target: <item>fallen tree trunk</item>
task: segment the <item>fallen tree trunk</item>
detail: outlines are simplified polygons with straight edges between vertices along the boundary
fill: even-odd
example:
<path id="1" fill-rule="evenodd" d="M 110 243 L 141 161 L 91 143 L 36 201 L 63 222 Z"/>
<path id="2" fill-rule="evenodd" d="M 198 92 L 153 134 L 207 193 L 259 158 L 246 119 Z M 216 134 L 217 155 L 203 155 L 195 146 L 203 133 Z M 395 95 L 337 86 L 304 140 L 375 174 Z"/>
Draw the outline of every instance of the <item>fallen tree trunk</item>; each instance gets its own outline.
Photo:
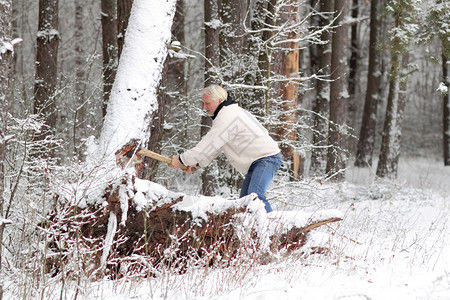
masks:
<path id="1" fill-rule="evenodd" d="M 313 215 L 298 211 L 266 213 L 262 202 L 254 194 L 235 200 L 228 200 L 217 197 L 196 197 L 195 202 L 188 205 L 184 195 L 170 192 L 155 183 L 139 179 L 131 174 L 121 180 L 120 184 L 108 186 L 101 201 L 82 209 L 72 205 L 63 205 L 67 200 L 60 199 L 61 206 L 48 218 L 45 228 L 50 249 L 59 254 L 48 256 L 48 272 L 58 272 L 61 267 L 69 264 L 76 253 L 82 252 L 86 254 L 81 260 L 81 268 L 94 276 L 107 273 L 118 276 L 133 272 L 157 272 L 158 268 L 170 266 L 176 268 L 182 273 L 189 264 L 210 266 L 215 265 L 231 265 L 242 255 L 265 255 L 283 250 L 292 251 L 304 246 L 309 232 L 323 225 L 341 220 L 340 213 L 336 211 L 317 212 Z"/>

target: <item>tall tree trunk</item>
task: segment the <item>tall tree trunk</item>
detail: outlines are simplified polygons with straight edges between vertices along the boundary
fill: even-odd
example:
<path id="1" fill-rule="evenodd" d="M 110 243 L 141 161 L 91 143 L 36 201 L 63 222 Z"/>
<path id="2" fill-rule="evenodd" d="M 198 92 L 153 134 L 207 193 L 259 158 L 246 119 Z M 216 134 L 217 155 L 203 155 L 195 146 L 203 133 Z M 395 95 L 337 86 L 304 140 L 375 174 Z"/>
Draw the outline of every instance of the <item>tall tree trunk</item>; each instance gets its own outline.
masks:
<path id="1" fill-rule="evenodd" d="M 262 35 L 262 42 L 264 46 L 264 49 L 261 49 L 258 61 L 259 68 L 262 72 L 266 72 L 261 77 L 261 85 L 265 80 L 266 89 L 264 94 L 261 98 L 261 103 L 262 111 L 261 115 L 269 115 L 270 106 L 268 101 L 272 95 L 271 96 L 270 79 L 273 74 L 272 66 L 271 62 L 274 60 L 274 56 L 273 51 L 270 47 L 268 42 L 272 37 L 275 31 L 271 29 L 275 27 L 276 22 L 276 18 L 275 11 L 278 0 L 270 0 L 267 4 L 265 19 L 264 23 L 266 27 Z"/>
<path id="2" fill-rule="evenodd" d="M 321 35 L 322 44 L 317 45 L 318 55 L 318 75 L 321 79 L 317 80 L 317 95 L 315 100 L 313 109 L 315 113 L 314 118 L 313 149 L 311 159 L 311 165 L 310 170 L 312 174 L 320 175 L 325 174 L 327 157 L 327 144 L 329 110 L 330 90 L 330 85 L 328 80 L 330 75 L 331 53 L 331 35 L 330 31 L 326 30 Z M 319 22 L 319 26 L 322 28 L 328 24 L 330 24 L 332 19 L 332 12 L 334 8 L 334 2 L 330 0 L 321 0 L 319 4 L 321 13 Z"/>
<path id="3" fill-rule="evenodd" d="M 2 220 L 7 218 L 5 210 L 5 177 L 6 150 L 8 135 L 7 121 L 8 117 L 8 99 L 10 95 L 9 88 L 10 73 L 13 63 L 13 52 L 9 50 L 5 52 L 0 52 L 0 300 L 3 300 L 3 271 L 2 267 L 3 255 L 3 240 L 4 230 L 6 222 Z M 12 0 L 8 0 L 6 1 L 0 1 L 0 45 L 5 46 L 8 44 L 11 45 L 12 25 Z"/>
<path id="4" fill-rule="evenodd" d="M 112 86 L 115 78 L 117 67 L 118 46 L 117 31 L 118 33 L 116 0 L 101 0 L 101 13 L 102 35 L 102 49 L 103 63 L 102 67 L 103 81 L 103 99 L 102 112 L 103 118 L 106 114 L 107 105 L 110 95 Z"/>
<path id="5" fill-rule="evenodd" d="M 277 0 L 266 1 L 268 0 L 256 0 L 253 6 L 251 22 L 251 28 L 253 32 L 252 37 L 249 41 L 249 53 L 255 61 L 258 61 L 258 66 L 257 71 L 253 74 L 246 76 L 247 82 L 245 84 L 259 86 L 266 86 L 268 89 L 256 89 L 247 95 L 246 98 L 250 100 L 242 105 L 243 107 L 260 117 L 266 116 L 269 109 L 268 107 L 269 89 L 270 83 L 264 79 L 270 78 L 270 65 L 268 62 L 271 56 L 271 52 L 266 42 L 273 33 L 269 30 L 270 24 L 274 25 L 275 20 L 272 15 Z"/>
<path id="6" fill-rule="evenodd" d="M 328 140 L 329 145 L 327 159 L 327 172 L 334 180 L 339 181 L 344 180 L 344 175 L 343 170 L 345 169 L 347 158 L 347 153 L 346 148 L 347 144 L 346 121 L 346 116 L 348 96 L 346 76 L 347 70 L 347 56 L 346 54 L 348 46 L 348 26 L 344 23 L 347 16 L 348 4 L 347 0 L 335 0 L 335 9 L 336 23 L 338 26 L 333 34 L 332 41 L 331 74 L 330 95 L 330 118 Z"/>
<path id="7" fill-rule="evenodd" d="M 204 0 L 205 42 L 205 56 L 206 60 L 205 65 L 205 87 L 216 82 L 216 75 L 214 72 L 213 68 L 218 68 L 220 65 L 220 57 L 217 50 L 220 49 L 219 42 L 219 33 L 210 21 L 218 19 L 218 7 L 217 0 Z M 209 196 L 213 195 L 218 186 L 217 178 L 214 174 L 216 170 L 212 170 L 216 165 L 211 165 L 204 169 L 201 176 L 202 182 L 202 194 Z M 201 125 L 201 136 L 204 136 L 208 131 L 212 124 L 212 119 L 208 116 L 202 116 Z"/>
<path id="8" fill-rule="evenodd" d="M 39 20 L 37 40 L 36 59 L 36 69 L 34 95 L 34 114 L 41 116 L 47 128 L 43 128 L 42 133 L 37 139 L 43 139 L 53 131 L 56 123 L 56 114 L 55 95 L 57 84 L 57 61 L 59 40 L 58 23 L 58 0 L 39 0 Z"/>
<path id="9" fill-rule="evenodd" d="M 246 49 L 245 45 L 246 41 L 244 33 L 244 24 L 247 14 L 249 2 L 247 1 L 221 0 L 218 4 L 222 25 L 219 38 L 220 40 L 220 56 L 221 54 L 220 62 L 222 68 L 226 67 L 228 71 L 224 75 L 224 81 L 233 81 L 234 78 L 238 78 L 244 69 L 246 67 L 242 63 L 242 56 L 244 49 Z"/>
<path id="10" fill-rule="evenodd" d="M 353 133 L 355 125 L 357 108 L 361 104 L 357 102 L 356 94 L 357 80 L 356 76 L 357 74 L 359 49 L 358 32 L 358 28 L 359 22 L 355 20 L 357 20 L 359 12 L 359 0 L 352 0 L 351 15 L 353 22 L 351 26 L 351 40 L 349 68 L 348 79 L 348 89 L 349 93 L 348 108 L 348 127 Z M 353 138 L 350 138 L 348 148 L 351 153 L 354 153 L 355 147 L 355 142 Z"/>
<path id="11" fill-rule="evenodd" d="M 282 54 L 279 58 L 282 65 L 281 75 L 283 76 L 280 93 L 281 98 L 280 113 L 280 124 L 277 128 L 277 134 L 281 141 L 281 151 L 284 159 L 291 162 L 292 170 L 294 178 L 298 178 L 303 171 L 299 169 L 300 165 L 300 156 L 295 150 L 295 146 L 297 139 L 297 135 L 295 125 L 298 119 L 297 116 L 298 97 L 299 87 L 298 82 L 292 78 L 297 78 L 299 73 L 299 47 L 298 40 L 299 34 L 296 30 L 288 33 L 287 39 L 291 40 L 282 45 L 283 49 Z M 297 0 L 293 0 L 281 7 L 280 14 L 280 25 L 288 27 L 299 22 L 300 17 L 299 4 Z"/>
<path id="12" fill-rule="evenodd" d="M 239 83 L 235 80 L 242 78 L 242 74 L 245 70 L 244 48 L 247 49 L 246 44 L 246 39 L 244 36 L 244 24 L 248 9 L 249 1 L 222 0 L 218 0 L 218 10 L 221 23 L 219 35 L 219 54 L 220 66 L 222 77 L 225 82 L 225 87 L 230 95 L 234 96 L 238 103 L 242 105 L 240 98 L 236 96 L 241 91 L 232 89 L 227 87 L 227 83 Z M 238 192 L 235 188 L 241 186 L 243 179 L 236 170 L 232 168 L 223 156 L 219 156 L 216 162 L 221 171 L 220 175 L 224 175 L 220 180 L 220 185 L 225 185 L 229 187 L 232 192 Z"/>
<path id="13" fill-rule="evenodd" d="M 168 93 L 178 92 L 180 96 L 184 96 L 185 92 L 184 67 L 184 59 L 182 59 L 168 55 L 164 64 L 162 76 L 157 95 L 158 103 L 158 108 L 152 113 L 152 123 L 149 129 L 150 133 L 150 138 L 147 144 L 148 149 L 157 153 L 161 152 L 161 142 L 164 132 L 163 127 L 166 111 L 166 104 L 169 100 Z M 176 40 L 182 44 L 184 44 L 184 9 L 183 0 L 177 0 L 176 5 L 176 9 L 171 29 L 172 35 Z M 150 180 L 154 180 L 156 175 L 157 165 L 158 162 L 145 156 L 144 161 L 145 166 L 142 170 L 141 178 Z M 182 97 L 177 97 L 174 101 L 178 101 Z"/>
<path id="14" fill-rule="evenodd" d="M 442 57 L 442 61 L 443 81 L 447 88 L 447 93 L 443 97 L 443 142 L 444 166 L 450 166 L 450 93 L 448 89 L 450 88 L 450 82 L 448 70 L 449 61 L 443 53 Z"/>
<path id="15" fill-rule="evenodd" d="M 75 0 L 75 50 L 76 54 L 75 61 L 76 76 L 75 87 L 75 113 L 73 131 L 74 153 L 81 159 L 84 151 L 81 142 L 82 138 L 87 136 L 86 128 L 87 116 L 87 106 L 85 94 L 86 85 L 85 78 L 85 54 L 83 41 L 84 21 L 84 1 L 80 0 Z"/>
<path id="16" fill-rule="evenodd" d="M 372 165 L 372 159 L 376 134 L 377 114 L 378 104 L 380 96 L 379 89 L 381 73 L 380 70 L 380 57 L 378 49 L 377 51 L 378 41 L 378 33 L 379 21 L 378 17 L 379 5 L 379 0 L 371 0 L 370 23 L 369 54 L 369 60 L 365 101 L 360 133 L 355 163 L 355 166 L 361 167 L 369 165 Z"/>
<path id="17" fill-rule="evenodd" d="M 118 42 L 117 40 L 118 48 L 118 57 L 120 58 L 122 51 L 124 43 L 124 40 L 129 19 L 132 5 L 133 4 L 133 0 L 117 0 L 117 22 L 118 30 L 117 28 L 118 38 Z"/>
<path id="18" fill-rule="evenodd" d="M 398 162 L 400 155 L 400 147 L 402 131 L 402 122 L 404 113 L 404 109 L 406 101 L 406 78 L 401 74 L 403 69 L 405 70 L 408 63 L 408 55 L 403 55 L 396 51 L 392 51 L 392 65 L 388 99 L 383 135 L 379 159 L 376 175 L 380 177 L 386 177 L 394 179 L 397 177 L 398 166 Z"/>
<path id="19" fill-rule="evenodd" d="M 129 23 L 127 29 L 130 34 L 130 39 L 126 38 L 117 72 L 108 107 L 108 112 L 103 123 L 103 127 L 98 142 L 100 149 L 94 154 L 96 158 L 106 156 L 114 159 L 114 153 L 133 138 L 146 143 L 150 138 L 150 128 L 155 120 L 151 119 L 158 105 L 158 87 L 153 83 L 160 82 L 167 54 L 167 47 L 171 39 L 171 27 L 176 8 L 176 0 L 163 1 L 156 7 L 152 1 L 142 0 L 134 0 Z M 134 122 L 129 122 L 130 116 L 135 116 Z M 153 45 L 149 48 L 145 46 L 149 43 Z M 127 46 L 129 42 L 134 44 Z"/>
<path id="20" fill-rule="evenodd" d="M 176 57 L 177 56 L 171 57 L 169 55 L 168 59 L 169 63 L 168 76 L 168 86 L 167 88 L 169 92 L 178 94 L 180 98 L 186 96 L 186 84 L 184 66 L 185 68 L 185 59 Z M 183 0 L 177 0 L 177 7 L 172 27 L 172 33 L 174 40 L 178 42 L 182 45 L 185 45 L 185 16 Z"/>
<path id="21" fill-rule="evenodd" d="M 167 57 L 163 66 L 161 78 L 157 91 L 157 108 L 153 112 L 151 118 L 151 122 L 149 126 L 150 137 L 147 143 L 146 148 L 154 152 L 159 153 L 161 149 L 161 141 L 163 133 L 163 128 L 165 112 L 165 106 L 168 97 L 165 89 L 167 85 L 167 76 L 169 64 Z M 156 173 L 157 161 L 151 158 L 145 157 L 144 160 L 144 166 L 141 171 L 140 178 L 151 180 L 155 178 Z"/>

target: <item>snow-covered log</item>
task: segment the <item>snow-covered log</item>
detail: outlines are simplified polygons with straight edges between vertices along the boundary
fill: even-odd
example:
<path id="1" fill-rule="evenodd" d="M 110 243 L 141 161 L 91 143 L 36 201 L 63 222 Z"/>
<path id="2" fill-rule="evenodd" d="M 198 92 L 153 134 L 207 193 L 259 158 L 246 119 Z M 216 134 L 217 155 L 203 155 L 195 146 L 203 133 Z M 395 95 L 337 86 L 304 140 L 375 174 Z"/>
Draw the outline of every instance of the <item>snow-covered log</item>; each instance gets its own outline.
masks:
<path id="1" fill-rule="evenodd" d="M 56 267 L 69 263 L 70 257 L 67 253 L 89 253 L 84 270 L 94 274 L 100 271 L 114 274 L 145 270 L 155 270 L 162 266 L 175 265 L 185 268 L 192 260 L 195 264 L 214 265 L 229 265 L 242 254 L 267 258 L 272 253 L 300 249 L 305 245 L 310 231 L 325 224 L 342 220 L 341 211 L 331 210 L 308 213 L 300 211 L 277 211 L 267 214 L 262 203 L 255 193 L 233 201 L 219 197 L 189 196 L 169 191 L 162 186 L 153 182 L 140 179 L 131 174 L 119 183 L 114 183 L 107 187 L 102 196 L 104 202 L 98 201 L 82 208 L 75 205 L 69 205 L 67 199 L 59 199 L 60 207 L 46 220 L 44 229 L 48 234 L 49 246 L 53 253 L 64 253 L 64 255 L 52 255 L 49 259 L 49 270 L 57 271 Z M 76 246 L 77 252 L 68 250 Z"/>

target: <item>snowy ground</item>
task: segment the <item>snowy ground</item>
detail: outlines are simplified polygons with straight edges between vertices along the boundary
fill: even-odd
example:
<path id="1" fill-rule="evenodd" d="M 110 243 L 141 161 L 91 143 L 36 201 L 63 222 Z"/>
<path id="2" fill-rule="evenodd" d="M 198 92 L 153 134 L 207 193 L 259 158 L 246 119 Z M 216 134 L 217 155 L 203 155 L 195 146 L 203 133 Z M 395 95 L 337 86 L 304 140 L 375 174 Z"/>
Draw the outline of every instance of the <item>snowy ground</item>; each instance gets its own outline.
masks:
<path id="1" fill-rule="evenodd" d="M 387 182 L 375 179 L 373 172 L 366 169 L 350 169 L 347 174 L 348 182 L 344 184 L 312 183 L 294 186 L 281 184 L 272 189 L 270 195 L 275 206 L 312 212 L 321 209 L 338 209 L 344 213 L 344 220 L 314 231 L 306 248 L 314 246 L 324 246 L 330 250 L 329 254 L 302 255 L 298 253 L 276 256 L 272 262 L 262 265 L 253 261 L 231 268 L 213 270 L 201 268 L 192 268 L 186 274 L 178 275 L 168 272 L 151 279 L 126 278 L 120 281 L 106 281 L 98 283 L 82 283 L 83 295 L 78 295 L 78 299 L 230 299 L 344 299 L 348 300 L 367 299 L 450 299 L 450 230 L 448 226 L 450 215 L 450 167 L 443 167 L 441 162 L 415 158 L 401 161 L 398 182 Z M 62 299 L 73 299 L 74 293 L 66 289 Z M 54 286 L 54 298 L 59 299 L 61 287 Z"/>

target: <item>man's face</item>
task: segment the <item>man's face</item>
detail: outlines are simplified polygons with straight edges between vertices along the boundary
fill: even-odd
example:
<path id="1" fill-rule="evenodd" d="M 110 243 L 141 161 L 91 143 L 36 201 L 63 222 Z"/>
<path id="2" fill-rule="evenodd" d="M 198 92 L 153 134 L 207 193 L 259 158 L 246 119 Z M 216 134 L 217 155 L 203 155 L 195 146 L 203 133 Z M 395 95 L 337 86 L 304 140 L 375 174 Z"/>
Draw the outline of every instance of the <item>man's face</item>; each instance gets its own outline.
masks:
<path id="1" fill-rule="evenodd" d="M 212 99 L 209 95 L 205 94 L 204 93 L 202 97 L 203 105 L 203 110 L 210 116 L 212 116 L 217 108 L 220 104 L 222 101 L 221 99 L 218 101 L 217 102 Z"/>

